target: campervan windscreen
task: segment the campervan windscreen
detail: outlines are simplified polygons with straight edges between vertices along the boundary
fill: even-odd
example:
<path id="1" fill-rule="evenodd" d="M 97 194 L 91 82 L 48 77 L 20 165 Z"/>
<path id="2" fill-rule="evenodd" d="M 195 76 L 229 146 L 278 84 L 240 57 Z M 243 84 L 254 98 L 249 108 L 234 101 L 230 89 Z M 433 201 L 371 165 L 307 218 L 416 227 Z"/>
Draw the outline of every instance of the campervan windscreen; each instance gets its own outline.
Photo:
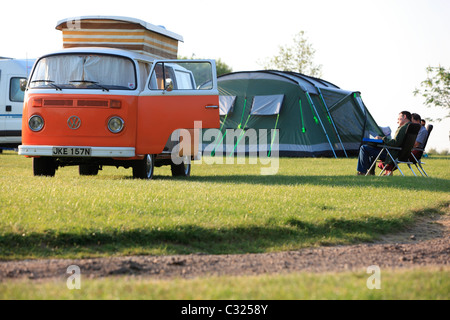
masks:
<path id="1" fill-rule="evenodd" d="M 54 88 L 58 90 L 67 89 L 90 89 L 113 90 L 135 90 L 137 87 L 136 73 L 133 61 L 124 57 L 111 55 L 93 54 L 59 54 L 45 57 L 39 60 L 30 79 L 30 88 Z"/>

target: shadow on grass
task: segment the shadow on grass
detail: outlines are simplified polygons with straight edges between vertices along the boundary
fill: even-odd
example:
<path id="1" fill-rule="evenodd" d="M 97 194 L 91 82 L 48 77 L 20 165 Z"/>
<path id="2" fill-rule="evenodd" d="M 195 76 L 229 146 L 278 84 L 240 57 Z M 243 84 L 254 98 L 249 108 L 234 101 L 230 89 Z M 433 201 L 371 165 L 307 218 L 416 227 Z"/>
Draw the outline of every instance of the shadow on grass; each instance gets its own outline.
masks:
<path id="1" fill-rule="evenodd" d="M 44 233 L 19 234 L 9 233 L 0 236 L 0 259 L 15 259 L 61 257 L 67 258 L 81 256 L 86 257 L 137 254 L 188 254 L 192 253 L 221 254 L 259 253 L 274 250 L 298 249 L 304 247 L 319 245 L 336 245 L 369 242 L 384 234 L 400 230 L 412 221 L 407 218 L 395 219 L 368 218 L 363 220 L 329 219 L 319 223 L 314 223 L 303 221 L 297 217 L 291 217 L 280 222 L 276 225 L 268 221 L 265 226 L 248 226 L 214 229 L 191 225 L 180 226 L 175 229 L 161 230 L 135 229 L 127 231 L 121 231 L 113 230 L 101 232 L 97 230 L 87 230 L 82 233 L 58 233 L 51 231 Z M 412 212 L 413 215 L 436 214 L 442 214 L 442 204 L 441 208 L 429 208 L 420 212 Z"/>
<path id="2" fill-rule="evenodd" d="M 238 184 L 276 185 L 309 185 L 341 187 L 358 187 L 363 188 L 368 187 L 385 188 L 394 188 L 412 190 L 436 191 L 441 192 L 449 192 L 450 188 L 450 181 L 446 179 L 434 178 L 426 178 L 409 176 L 379 177 L 348 176 L 324 175 L 300 175 L 298 176 L 284 175 L 264 176 L 260 175 L 223 175 L 219 176 L 192 176 L 183 180 L 194 182 L 215 183 Z M 173 180 L 173 177 L 157 176 L 154 179 L 167 180 Z"/>

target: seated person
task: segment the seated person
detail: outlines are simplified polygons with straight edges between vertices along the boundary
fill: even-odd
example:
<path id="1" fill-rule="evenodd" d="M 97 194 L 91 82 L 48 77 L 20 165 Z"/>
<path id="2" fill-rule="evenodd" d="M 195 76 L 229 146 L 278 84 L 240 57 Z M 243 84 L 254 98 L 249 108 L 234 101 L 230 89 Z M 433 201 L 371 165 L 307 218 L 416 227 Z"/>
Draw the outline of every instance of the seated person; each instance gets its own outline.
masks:
<path id="1" fill-rule="evenodd" d="M 406 111 L 402 111 L 399 115 L 397 121 L 399 126 L 392 140 L 387 137 L 376 137 L 376 139 L 383 140 L 384 144 L 390 146 L 397 147 L 401 146 L 406 135 L 407 126 L 411 121 L 412 117 L 410 112 Z M 360 150 L 357 167 L 357 175 L 365 175 L 380 152 L 381 148 L 368 145 L 362 145 Z M 386 160 L 386 175 L 390 175 L 392 173 L 393 165 L 392 160 L 388 158 L 386 152 L 383 152 L 379 159 L 383 161 Z M 398 152 L 395 150 L 390 151 L 391 155 L 395 158 Z M 374 175 L 374 170 L 369 174 Z"/>
<path id="2" fill-rule="evenodd" d="M 414 144 L 413 148 L 423 149 L 428 136 L 428 132 L 426 128 L 422 126 L 417 136 L 415 144 Z M 416 113 L 412 113 L 412 122 L 414 123 L 421 124 L 422 121 L 421 116 Z M 415 150 L 412 151 L 417 160 L 418 159 L 422 156 L 423 151 Z M 414 161 L 414 159 L 411 155 L 410 161 Z"/>

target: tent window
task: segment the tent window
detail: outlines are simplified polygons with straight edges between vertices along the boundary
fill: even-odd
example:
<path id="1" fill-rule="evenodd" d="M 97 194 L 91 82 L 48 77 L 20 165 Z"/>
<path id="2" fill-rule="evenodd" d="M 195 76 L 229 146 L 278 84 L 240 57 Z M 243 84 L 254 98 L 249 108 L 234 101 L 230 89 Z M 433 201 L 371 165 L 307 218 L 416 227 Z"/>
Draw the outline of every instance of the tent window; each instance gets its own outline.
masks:
<path id="1" fill-rule="evenodd" d="M 322 91 L 321 89 L 322 95 L 323 97 L 326 102 L 328 109 L 330 109 L 339 102 L 343 99 L 348 96 L 348 94 L 340 92 L 329 91 L 324 89 Z"/>
<path id="2" fill-rule="evenodd" d="M 279 114 L 284 99 L 284 95 L 270 95 L 266 96 L 255 96 L 253 102 L 251 113 L 251 115 L 257 115 L 261 116 L 268 115 L 275 115 Z"/>
<path id="3" fill-rule="evenodd" d="M 236 99 L 236 96 L 220 96 L 219 99 L 219 103 L 220 115 L 223 116 L 233 112 Z"/>

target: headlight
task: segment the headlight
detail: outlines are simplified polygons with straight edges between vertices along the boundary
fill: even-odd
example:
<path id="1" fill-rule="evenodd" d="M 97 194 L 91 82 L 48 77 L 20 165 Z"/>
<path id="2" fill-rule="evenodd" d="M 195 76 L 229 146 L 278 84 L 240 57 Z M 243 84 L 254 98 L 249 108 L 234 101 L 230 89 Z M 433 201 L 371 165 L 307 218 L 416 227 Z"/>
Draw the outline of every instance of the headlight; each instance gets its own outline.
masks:
<path id="1" fill-rule="evenodd" d="M 108 129 L 113 133 L 118 133 L 122 131 L 124 126 L 124 122 L 121 118 L 117 117 L 113 117 L 108 120 Z"/>
<path id="2" fill-rule="evenodd" d="M 35 115 L 31 116 L 28 123 L 29 123 L 29 127 L 32 131 L 37 132 L 41 130 L 44 126 L 44 121 L 42 117 L 38 115 Z"/>

